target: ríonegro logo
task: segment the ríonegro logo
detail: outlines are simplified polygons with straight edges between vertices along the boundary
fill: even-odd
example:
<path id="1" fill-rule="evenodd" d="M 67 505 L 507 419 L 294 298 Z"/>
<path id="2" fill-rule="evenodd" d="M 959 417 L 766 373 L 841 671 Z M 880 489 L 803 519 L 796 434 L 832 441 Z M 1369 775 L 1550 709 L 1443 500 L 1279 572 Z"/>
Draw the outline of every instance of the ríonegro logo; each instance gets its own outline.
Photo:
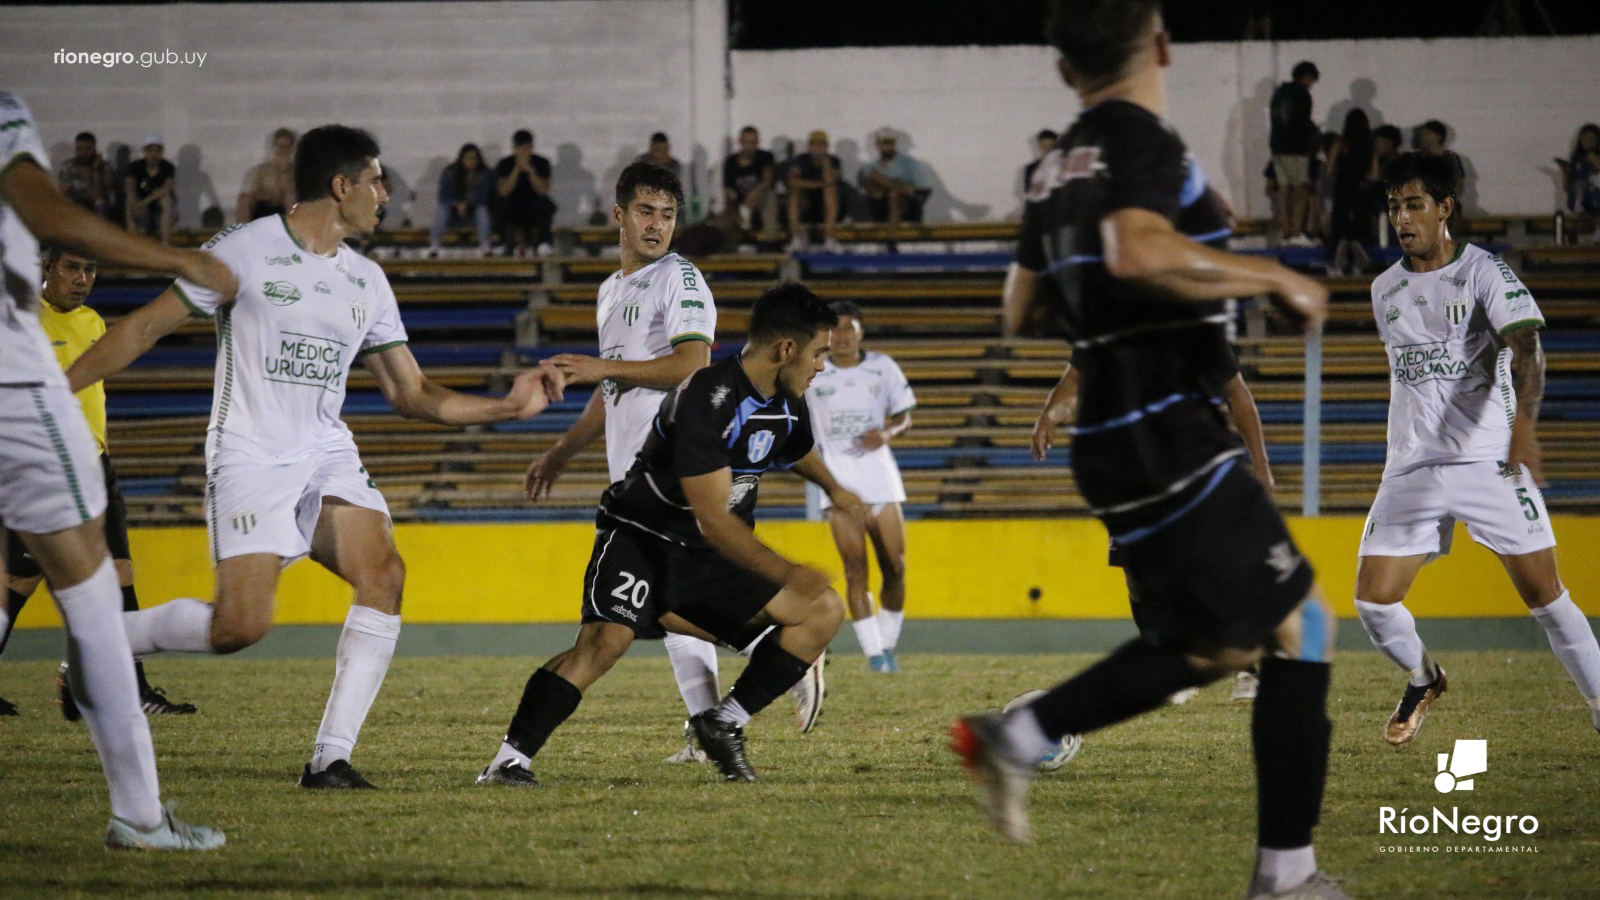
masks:
<path id="1" fill-rule="evenodd" d="M 1536 846 L 1489 846 L 1512 834 L 1533 835 L 1539 830 L 1539 820 L 1533 816 L 1496 810 L 1488 814 L 1467 813 L 1454 806 L 1448 811 L 1434 807 L 1426 812 L 1405 807 L 1380 806 L 1378 810 L 1379 833 L 1438 837 L 1444 835 L 1477 835 L 1490 844 L 1443 846 L 1430 845 L 1380 846 L 1379 851 L 1388 853 L 1409 852 L 1539 852 Z M 1457 739 L 1451 752 L 1437 754 L 1437 769 L 1433 782 L 1434 789 L 1440 793 L 1475 790 L 1475 777 L 1487 772 L 1487 741 L 1482 739 Z"/>
<path id="2" fill-rule="evenodd" d="M 1434 781 L 1435 788 L 1441 793 L 1472 790 L 1474 785 L 1472 778 L 1464 777 L 1477 775 L 1487 771 L 1487 740 L 1457 739 L 1452 753 L 1438 753 L 1438 773 Z"/>

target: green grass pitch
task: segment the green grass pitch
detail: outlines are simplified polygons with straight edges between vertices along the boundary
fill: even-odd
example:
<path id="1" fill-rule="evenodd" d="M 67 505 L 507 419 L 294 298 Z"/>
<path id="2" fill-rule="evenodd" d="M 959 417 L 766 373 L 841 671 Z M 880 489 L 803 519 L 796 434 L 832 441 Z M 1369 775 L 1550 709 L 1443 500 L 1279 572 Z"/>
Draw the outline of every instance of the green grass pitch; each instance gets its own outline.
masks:
<path id="1" fill-rule="evenodd" d="M 999 705 L 1025 689 L 1046 686 L 1090 662 L 1087 656 L 919 656 L 911 649 L 898 676 L 868 676 L 859 657 L 840 656 L 829 669 L 829 702 L 816 732 L 794 734 L 787 699 L 756 719 L 749 731 L 759 784 L 723 785 L 708 767 L 662 763 L 676 749 L 682 713 L 665 659 L 626 660 L 602 681 L 534 765 L 546 787 L 536 791 L 478 788 L 471 783 L 497 745 L 533 660 L 451 657 L 398 659 L 363 733 L 354 763 L 382 789 L 363 793 L 310 793 L 293 785 L 308 752 L 332 672 L 331 660 L 151 659 L 154 681 L 202 707 L 198 716 L 153 721 L 164 791 L 188 818 L 226 828 L 229 846 L 210 855 L 111 853 L 99 845 L 108 813 L 104 783 L 82 726 L 65 724 L 54 709 L 48 662 L 0 664 L 0 692 L 23 707 L 22 718 L 0 719 L 0 897 L 859 898 L 1233 898 L 1242 896 L 1254 853 L 1254 799 L 1246 705 L 1228 703 L 1226 684 L 1213 685 L 1185 707 L 1172 707 L 1090 737 L 1076 762 L 1037 781 L 1031 797 L 1037 841 L 1026 847 L 1005 846 L 982 824 L 946 744 L 946 725 L 959 712 Z M 1401 682 L 1388 663 L 1370 652 L 1347 654 L 1336 670 L 1330 707 L 1336 733 L 1317 852 L 1355 898 L 1592 898 L 1600 896 L 1600 741 L 1573 686 L 1547 651 L 1446 654 L 1452 684 L 1413 746 L 1396 751 L 1378 736 Z M 1380 853 L 1382 847 L 1484 845 L 1478 836 L 1379 835 L 1378 807 L 1537 816 L 1538 831 L 1497 841 L 1537 853 Z M 1439 794 L 1433 786 L 1435 758 L 1458 738 L 1488 739 L 1488 767 L 1471 792 Z M 725 683 L 741 663 L 724 658 Z"/>

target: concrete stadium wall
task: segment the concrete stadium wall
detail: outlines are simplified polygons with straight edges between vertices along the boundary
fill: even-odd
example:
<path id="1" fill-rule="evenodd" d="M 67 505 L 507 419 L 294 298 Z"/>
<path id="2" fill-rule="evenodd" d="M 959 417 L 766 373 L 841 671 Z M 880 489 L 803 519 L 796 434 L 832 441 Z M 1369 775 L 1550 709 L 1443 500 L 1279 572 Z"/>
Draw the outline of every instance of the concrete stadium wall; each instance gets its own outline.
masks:
<path id="1" fill-rule="evenodd" d="M 908 614 L 912 619 L 1025 619 L 1119 620 L 1129 618 L 1122 573 L 1106 565 L 1105 532 L 1091 520 L 1036 520 L 924 521 L 909 523 Z M 409 567 L 405 619 L 414 624 L 576 623 L 583 574 L 593 544 L 593 527 L 580 524 L 537 525 L 400 525 L 395 536 Z M 1427 567 L 1407 603 L 1419 617 L 1454 618 L 1527 617 L 1498 561 L 1458 528 L 1454 554 Z M 212 597 L 212 576 L 204 528 L 134 529 L 132 540 L 140 597 L 146 606 L 177 596 Z M 1355 558 L 1363 521 L 1353 516 L 1290 520 L 1296 539 L 1316 566 L 1326 596 L 1342 617 L 1352 617 Z M 343 623 L 350 599 L 349 588 L 314 564 L 302 561 L 284 572 L 275 620 L 284 625 Z M 758 526 L 759 533 L 783 553 L 836 573 L 842 572 L 825 524 L 775 521 Z M 1578 603 L 1591 614 L 1600 613 L 1600 555 L 1572 551 L 1562 557 L 1563 577 Z M 1600 543 L 1600 518 L 1556 516 L 1553 525 L 1564 547 L 1583 548 Z M 53 606 L 39 598 L 25 607 L 18 628 L 51 628 L 61 624 Z M 463 559 L 474 560 L 468 576 L 460 566 Z M 1039 600 L 1029 598 L 1031 588 L 1039 588 Z"/>
<path id="2" fill-rule="evenodd" d="M 0 83 L 23 94 L 37 115 L 53 158 L 69 151 L 73 133 L 91 128 L 105 144 L 138 142 L 147 131 L 162 130 L 179 173 L 181 222 L 196 227 L 202 208 L 217 202 L 230 216 L 243 174 L 265 155 L 267 135 L 280 124 L 301 129 L 335 119 L 368 126 L 379 136 L 401 195 L 392 221 L 430 219 L 438 173 L 463 141 L 477 141 L 492 160 L 507 152 L 511 130 L 531 126 L 554 165 L 560 223 L 583 223 L 620 170 L 658 129 L 667 131 L 700 186 L 715 195 L 713 170 L 733 129 L 750 122 L 784 144 L 818 126 L 832 131 L 848 169 L 867 160 L 871 130 L 886 123 L 906 133 L 906 151 L 930 164 L 939 184 L 929 213 L 933 219 L 994 219 L 1019 209 L 1018 178 L 1036 129 L 1066 124 L 1077 103 L 1054 74 L 1052 53 L 1043 47 L 846 49 L 728 53 L 724 0 L 568 0 L 535 3 L 269 4 L 0 8 Z M 1579 123 L 1600 119 L 1594 93 L 1579 77 L 1600 55 L 1600 37 L 1291 43 L 1183 44 L 1175 47 L 1170 117 L 1243 216 L 1267 214 L 1258 174 L 1266 161 L 1266 105 L 1272 89 L 1302 57 L 1317 60 L 1324 77 L 1315 91 L 1317 121 L 1335 128 L 1352 103 L 1403 129 L 1437 116 L 1450 124 L 1477 177 L 1474 205 L 1496 213 L 1549 213 L 1559 200 L 1552 157 L 1566 154 Z M 105 67 L 54 63 L 59 50 L 205 52 L 204 66 Z"/>

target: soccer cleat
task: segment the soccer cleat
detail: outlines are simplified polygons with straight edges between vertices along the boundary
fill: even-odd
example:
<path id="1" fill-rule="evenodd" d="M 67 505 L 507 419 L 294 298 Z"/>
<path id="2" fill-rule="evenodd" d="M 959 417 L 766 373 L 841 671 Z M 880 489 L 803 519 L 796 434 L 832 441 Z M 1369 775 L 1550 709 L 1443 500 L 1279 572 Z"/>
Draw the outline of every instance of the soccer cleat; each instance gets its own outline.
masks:
<path id="1" fill-rule="evenodd" d="M 1245 900 L 1354 900 L 1339 887 L 1337 880 L 1320 871 L 1316 871 L 1304 882 L 1299 885 L 1274 892 L 1264 887 L 1258 879 L 1254 879 Z"/>
<path id="2" fill-rule="evenodd" d="M 197 708 L 194 704 L 186 703 L 174 703 L 168 699 L 163 689 L 158 687 L 146 687 L 141 693 L 141 706 L 146 715 L 187 715 L 197 713 Z"/>
<path id="3" fill-rule="evenodd" d="M 376 788 L 345 760 L 337 760 L 321 772 L 313 773 L 308 763 L 304 769 L 298 783 L 301 788 L 314 789 L 346 789 L 369 790 Z"/>
<path id="4" fill-rule="evenodd" d="M 795 723 L 798 731 L 803 734 L 809 732 L 815 725 L 821 713 L 825 696 L 825 669 L 827 653 L 825 648 L 822 653 L 811 665 L 803 676 L 789 691 L 794 705 Z"/>
<path id="5" fill-rule="evenodd" d="M 962 717 L 951 728 L 951 749 L 958 755 L 974 781 L 979 808 L 1007 842 L 1025 843 L 1031 840 L 1031 829 L 1026 810 L 1025 799 L 1029 783 L 1036 771 L 1034 766 L 1018 762 L 1006 746 L 1001 715 L 989 713 Z"/>
<path id="6" fill-rule="evenodd" d="M 128 850 L 210 850 L 223 846 L 226 840 L 223 832 L 216 828 L 184 822 L 174 815 L 175 803 L 164 804 L 161 824 L 150 830 L 141 829 L 116 817 L 110 818 L 104 842 L 108 849 Z"/>
<path id="7" fill-rule="evenodd" d="M 1236 674 L 1234 683 L 1230 696 L 1230 701 L 1238 702 L 1251 701 L 1256 698 L 1259 688 L 1259 678 L 1254 671 L 1244 671 Z"/>
<path id="8" fill-rule="evenodd" d="M 475 780 L 475 784 L 530 788 L 541 787 L 540 783 L 525 765 L 514 759 L 503 761 L 499 766 L 486 767 Z"/>
<path id="9" fill-rule="evenodd" d="M 898 673 L 902 671 L 894 648 L 889 648 L 885 647 L 883 655 L 887 661 L 888 668 L 887 671 L 891 673 Z"/>
<path id="10" fill-rule="evenodd" d="M 1435 679 L 1428 684 L 1420 687 L 1408 683 L 1397 706 L 1385 725 L 1383 738 L 1393 746 L 1401 746 L 1414 739 L 1430 707 L 1447 689 L 1448 683 L 1446 674 L 1442 667 L 1435 665 Z"/>
<path id="11" fill-rule="evenodd" d="M 1187 704 L 1191 700 L 1199 694 L 1199 687 L 1189 687 L 1172 693 L 1167 699 L 1169 705 L 1179 706 Z"/>
<path id="12" fill-rule="evenodd" d="M 887 674 L 893 671 L 890 667 L 889 657 L 883 654 L 868 657 L 868 672 L 878 674 Z"/>
<path id="13" fill-rule="evenodd" d="M 687 719 L 683 726 L 684 745 L 679 751 L 665 759 L 665 763 L 709 763 L 710 759 L 696 742 L 693 731 Z"/>
<path id="14" fill-rule="evenodd" d="M 688 721 L 701 747 L 723 775 L 725 781 L 738 781 L 753 782 L 757 780 L 755 772 L 746 755 L 745 740 L 742 727 L 715 716 L 716 709 L 711 709 L 696 715 Z"/>
<path id="15" fill-rule="evenodd" d="M 12 703 L 4 698 L 0 696 L 0 716 L 19 716 L 18 708 Z"/>
<path id="16" fill-rule="evenodd" d="M 58 690 L 58 705 L 65 720 L 69 722 L 75 722 L 81 719 L 81 713 L 72 694 L 68 676 L 69 668 L 68 663 L 62 662 L 58 668 L 54 683 Z"/>

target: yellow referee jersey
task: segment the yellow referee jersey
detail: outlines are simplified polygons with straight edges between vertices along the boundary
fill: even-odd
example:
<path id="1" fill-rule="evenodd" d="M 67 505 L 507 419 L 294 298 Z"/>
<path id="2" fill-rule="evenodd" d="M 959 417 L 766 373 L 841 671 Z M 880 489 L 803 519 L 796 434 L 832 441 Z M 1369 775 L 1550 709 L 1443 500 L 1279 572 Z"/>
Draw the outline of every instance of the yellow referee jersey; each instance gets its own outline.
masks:
<path id="1" fill-rule="evenodd" d="M 66 369 L 106 332 L 104 320 L 97 312 L 87 306 L 82 306 L 70 312 L 59 312 L 47 303 L 41 303 L 38 310 L 40 322 L 63 369 Z M 98 382 L 78 392 L 77 396 L 102 454 L 108 454 L 106 396 L 103 382 Z"/>

